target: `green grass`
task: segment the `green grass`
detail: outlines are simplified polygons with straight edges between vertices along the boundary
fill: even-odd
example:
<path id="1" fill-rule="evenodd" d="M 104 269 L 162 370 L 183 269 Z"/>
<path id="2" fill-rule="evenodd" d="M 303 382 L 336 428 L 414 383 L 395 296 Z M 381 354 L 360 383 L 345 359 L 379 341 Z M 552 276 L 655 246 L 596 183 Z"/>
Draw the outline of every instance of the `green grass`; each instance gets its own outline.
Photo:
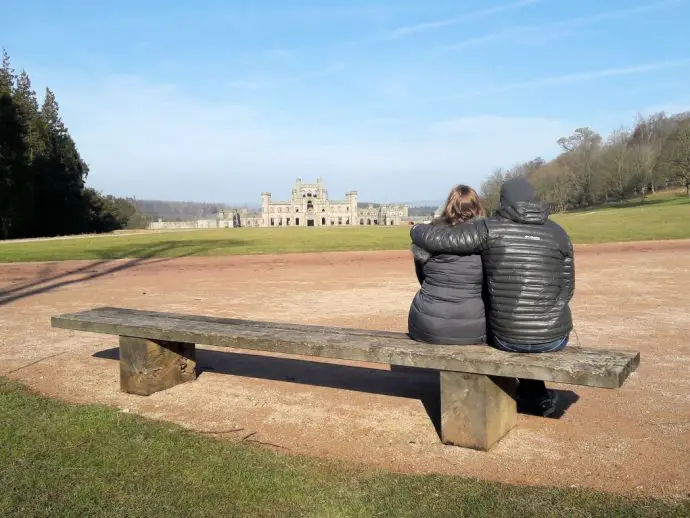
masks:
<path id="1" fill-rule="evenodd" d="M 316 517 L 397 516 L 465 516 L 662 517 L 667 518 L 689 516 L 689 503 L 629 498 L 583 490 L 512 486 L 444 476 L 408 476 L 366 470 L 332 462 L 278 454 L 247 444 L 234 444 L 193 434 L 175 425 L 152 421 L 102 406 L 79 406 L 59 402 L 27 392 L 20 386 L 0 376 L 0 517 L 97 517 L 312 516 Z"/>
<path id="2" fill-rule="evenodd" d="M 610 205 L 603 207 L 563 214 L 554 215 L 553 219 L 566 229 L 575 243 L 595 243 L 677 239 L 690 238 L 690 198 L 664 195 L 651 196 L 643 205 L 636 201 Z"/>
<path id="3" fill-rule="evenodd" d="M 390 227 L 310 228 L 251 228 L 145 233 L 61 239 L 15 243 L 0 243 L 0 262 L 37 261 L 78 259 L 103 260 L 107 259 L 194 256 L 364 250 L 403 250 L 409 247 L 409 226 Z M 553 219 L 563 225 L 576 243 L 598 243 L 603 242 L 690 238 L 690 197 L 661 195 L 650 199 L 644 204 L 632 202 L 565 214 L 554 215 Z"/>
<path id="4" fill-rule="evenodd" d="M 112 236 L 100 236 L 0 244 L 0 262 L 81 259 L 110 259 L 140 257 L 216 256 L 223 255 L 334 251 L 403 249 L 409 244 L 409 228 L 404 226 L 393 227 L 337 228 L 251 228 L 181 231 Z"/>

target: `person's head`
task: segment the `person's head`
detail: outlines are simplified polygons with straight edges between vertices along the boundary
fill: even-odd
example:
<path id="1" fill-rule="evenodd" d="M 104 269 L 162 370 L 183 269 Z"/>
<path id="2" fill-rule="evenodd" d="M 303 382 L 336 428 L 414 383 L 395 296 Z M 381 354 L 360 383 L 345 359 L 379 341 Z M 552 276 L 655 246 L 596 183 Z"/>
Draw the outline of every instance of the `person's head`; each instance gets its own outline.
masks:
<path id="1" fill-rule="evenodd" d="M 446 223 L 450 225 L 454 225 L 468 221 L 473 218 L 479 216 L 484 216 L 485 212 L 482 206 L 478 195 L 476 191 L 470 187 L 465 185 L 456 185 L 450 192 L 438 220 Z"/>
<path id="2" fill-rule="evenodd" d="M 525 178 L 517 177 L 506 181 L 501 187 L 500 198 L 500 203 L 502 207 L 506 207 L 511 206 L 517 202 L 531 202 L 535 201 L 535 192 L 532 186 Z"/>

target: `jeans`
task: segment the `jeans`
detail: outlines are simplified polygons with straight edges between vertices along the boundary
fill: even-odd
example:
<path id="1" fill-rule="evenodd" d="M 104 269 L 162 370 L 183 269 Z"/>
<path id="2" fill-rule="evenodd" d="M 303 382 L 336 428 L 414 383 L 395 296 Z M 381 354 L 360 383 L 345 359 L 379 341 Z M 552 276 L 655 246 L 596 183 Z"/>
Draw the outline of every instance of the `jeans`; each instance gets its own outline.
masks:
<path id="1" fill-rule="evenodd" d="M 556 352 L 563 350 L 566 346 L 569 339 L 569 335 L 548 343 L 527 345 L 511 344 L 506 342 L 495 336 L 493 339 L 493 346 L 498 349 L 503 351 L 517 353 L 533 353 Z M 535 401 L 542 400 L 550 397 L 543 380 L 519 379 L 518 394 L 519 400 Z"/>
<path id="2" fill-rule="evenodd" d="M 522 353 L 533 353 L 556 352 L 563 350 L 566 346 L 569 339 L 569 334 L 552 342 L 541 344 L 533 344 L 529 345 L 513 344 L 508 343 L 495 336 L 494 335 L 493 346 L 498 349 L 507 352 Z"/>

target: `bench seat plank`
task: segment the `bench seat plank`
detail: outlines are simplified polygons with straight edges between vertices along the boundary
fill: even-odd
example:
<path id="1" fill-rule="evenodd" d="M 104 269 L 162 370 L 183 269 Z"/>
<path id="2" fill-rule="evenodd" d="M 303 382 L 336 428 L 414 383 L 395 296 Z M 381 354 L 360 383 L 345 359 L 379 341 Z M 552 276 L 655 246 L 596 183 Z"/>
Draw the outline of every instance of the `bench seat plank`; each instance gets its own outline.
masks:
<path id="1" fill-rule="evenodd" d="M 158 340 L 318 357 L 367 362 L 505 377 L 517 377 L 604 388 L 618 388 L 641 361 L 638 352 L 571 347 L 557 353 L 523 354 L 501 352 L 485 345 L 465 346 L 430 345 L 413 341 L 405 333 L 385 332 L 358 329 L 340 328 L 207 317 L 103 307 L 80 312 L 52 317 L 52 326 L 58 328 Z"/>

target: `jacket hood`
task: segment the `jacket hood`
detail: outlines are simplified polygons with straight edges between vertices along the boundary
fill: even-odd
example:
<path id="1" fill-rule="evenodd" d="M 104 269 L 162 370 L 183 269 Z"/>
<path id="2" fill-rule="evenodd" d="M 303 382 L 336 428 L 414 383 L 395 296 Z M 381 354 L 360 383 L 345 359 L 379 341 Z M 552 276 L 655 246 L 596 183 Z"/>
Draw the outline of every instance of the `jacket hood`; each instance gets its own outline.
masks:
<path id="1" fill-rule="evenodd" d="M 500 199 L 500 207 L 496 213 L 502 217 L 519 223 L 528 224 L 542 225 L 547 221 L 549 214 L 549 210 L 546 204 L 536 201 L 534 190 L 527 180 L 520 178 L 515 178 L 505 182 L 501 188 Z"/>

